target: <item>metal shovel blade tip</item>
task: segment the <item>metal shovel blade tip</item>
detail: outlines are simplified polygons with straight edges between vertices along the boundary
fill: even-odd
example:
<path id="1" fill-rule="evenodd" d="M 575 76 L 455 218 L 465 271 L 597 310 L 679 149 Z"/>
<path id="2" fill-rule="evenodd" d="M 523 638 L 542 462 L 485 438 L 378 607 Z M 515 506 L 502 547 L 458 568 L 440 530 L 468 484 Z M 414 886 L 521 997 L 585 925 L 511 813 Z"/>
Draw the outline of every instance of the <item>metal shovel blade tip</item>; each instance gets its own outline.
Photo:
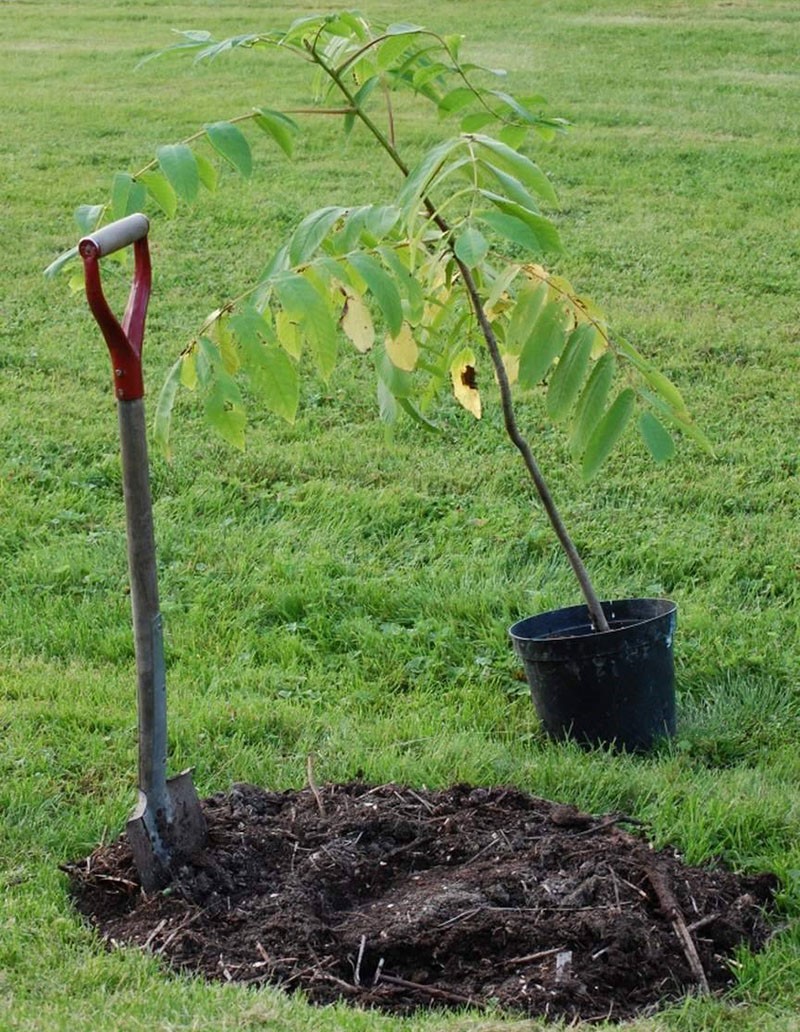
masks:
<path id="1" fill-rule="evenodd" d="M 167 780 L 165 805 L 155 805 L 144 791 L 140 790 L 138 803 L 127 823 L 126 832 L 142 887 L 147 892 L 157 891 L 169 884 L 177 866 L 206 844 L 207 824 L 189 769 Z"/>

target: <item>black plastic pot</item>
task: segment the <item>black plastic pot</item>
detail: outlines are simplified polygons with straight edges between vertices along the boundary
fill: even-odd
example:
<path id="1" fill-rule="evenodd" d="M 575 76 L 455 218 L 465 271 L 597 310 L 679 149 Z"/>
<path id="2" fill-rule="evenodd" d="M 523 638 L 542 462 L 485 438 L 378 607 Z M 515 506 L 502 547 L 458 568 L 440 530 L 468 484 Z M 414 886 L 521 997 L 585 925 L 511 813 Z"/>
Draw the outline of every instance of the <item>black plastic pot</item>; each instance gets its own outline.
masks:
<path id="1" fill-rule="evenodd" d="M 675 734 L 675 705 L 673 647 L 677 605 L 666 599 L 629 599 L 601 603 L 611 630 L 599 634 L 592 629 L 586 605 L 570 607 L 530 617 L 516 623 L 509 629 L 515 650 L 523 661 L 534 704 L 547 732 L 556 739 L 570 738 L 586 746 L 608 745 L 630 751 L 643 752 L 651 749 L 657 740 Z"/>

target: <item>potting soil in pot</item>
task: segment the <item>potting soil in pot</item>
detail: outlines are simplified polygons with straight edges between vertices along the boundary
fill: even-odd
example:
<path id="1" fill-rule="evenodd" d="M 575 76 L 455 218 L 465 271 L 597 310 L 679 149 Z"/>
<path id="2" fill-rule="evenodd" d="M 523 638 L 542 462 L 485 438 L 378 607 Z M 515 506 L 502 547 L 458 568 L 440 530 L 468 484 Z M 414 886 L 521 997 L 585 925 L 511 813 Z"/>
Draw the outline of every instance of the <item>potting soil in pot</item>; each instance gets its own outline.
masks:
<path id="1" fill-rule="evenodd" d="M 507 788 L 452 787 L 438 792 L 356 782 L 299 791 L 269 792 L 244 784 L 204 802 L 210 833 L 209 846 L 181 869 L 167 892 L 144 896 L 124 838 L 67 867 L 76 904 L 112 946 L 134 945 L 157 954 L 175 968 L 215 979 L 301 989 L 318 1004 L 341 1000 L 403 1014 L 421 1007 L 497 1006 L 518 1013 L 566 1018 L 624 1019 L 697 989 L 721 990 L 733 983 L 732 958 L 739 944 L 759 949 L 770 934 L 763 908 L 768 907 L 777 882 L 772 875 L 740 877 L 726 871 L 685 866 L 671 850 L 654 851 L 643 838 L 620 827 L 634 823 L 619 816 L 596 817 Z"/>

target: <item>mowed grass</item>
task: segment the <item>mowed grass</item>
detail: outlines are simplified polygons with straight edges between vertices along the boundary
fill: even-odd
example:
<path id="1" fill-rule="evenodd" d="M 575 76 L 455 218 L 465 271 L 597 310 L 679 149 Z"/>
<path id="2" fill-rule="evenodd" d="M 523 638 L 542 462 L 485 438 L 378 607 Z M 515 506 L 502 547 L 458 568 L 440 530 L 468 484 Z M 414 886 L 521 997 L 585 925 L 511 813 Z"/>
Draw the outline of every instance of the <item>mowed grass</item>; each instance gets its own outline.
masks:
<path id="1" fill-rule="evenodd" d="M 623 810 L 645 821 L 655 842 L 674 844 L 690 862 L 724 862 L 742 871 L 774 870 L 783 878 L 775 937 L 764 954 L 737 958 L 737 983 L 726 1000 L 689 1000 L 632 1026 L 640 1030 L 795 1029 L 800 979 L 800 716 L 798 229 L 797 129 L 800 11 L 780 0 L 654 2 L 566 0 L 394 4 L 365 2 L 366 13 L 465 33 L 474 59 L 508 68 L 514 89 L 541 92 L 576 128 L 537 155 L 561 193 L 566 272 L 676 381 L 718 451 L 713 461 L 685 442 L 673 464 L 656 470 L 632 436 L 590 488 L 582 484 L 532 396 L 519 409 L 603 596 L 665 594 L 680 603 L 677 657 L 681 718 L 677 740 L 650 758 L 613 757 L 544 741 L 507 642 L 507 627 L 516 617 L 578 601 L 576 590 L 529 491 L 489 390 L 481 424 L 445 403 L 438 437 L 402 424 L 388 441 L 374 416 L 372 373 L 357 356 L 348 357 L 329 385 L 306 382 L 301 415 L 293 428 L 253 411 L 246 454 L 234 453 L 211 436 L 190 397 L 178 405 L 174 462 L 154 456 L 152 476 L 168 656 L 171 765 L 193 765 L 200 792 L 221 791 L 238 779 L 278 788 L 302 785 L 309 752 L 320 780 L 508 783 L 597 812 Z M 133 802 L 136 758 L 135 691 L 115 417 L 106 351 L 80 297 L 42 279 L 41 269 L 79 235 L 70 214 L 76 203 L 104 200 L 113 171 L 143 166 L 158 145 L 259 104 L 292 106 L 307 100 L 298 70 L 244 53 L 210 66 L 155 61 L 134 72 L 141 57 L 170 43 L 171 28 L 206 28 L 227 34 L 285 23 L 313 6 L 128 2 L 1 4 L 3 290 L 0 294 L 0 898 L 0 1030 L 234 1029 L 495 1032 L 539 1028 L 495 1015 L 424 1015 L 400 1020 L 338 1008 L 312 1010 L 300 998 L 174 978 L 148 955 L 106 949 L 73 913 L 58 865 L 119 834 Z M 176 221 L 156 218 L 151 234 L 156 280 L 144 352 L 149 398 L 203 314 L 245 287 L 289 227 L 314 206 L 368 200 L 393 177 L 357 134 L 343 145 L 334 124 L 311 120 L 293 165 L 262 140 L 252 181 L 227 177 L 218 195 Z M 413 152 L 431 140 L 433 130 L 406 117 L 401 126 Z"/>

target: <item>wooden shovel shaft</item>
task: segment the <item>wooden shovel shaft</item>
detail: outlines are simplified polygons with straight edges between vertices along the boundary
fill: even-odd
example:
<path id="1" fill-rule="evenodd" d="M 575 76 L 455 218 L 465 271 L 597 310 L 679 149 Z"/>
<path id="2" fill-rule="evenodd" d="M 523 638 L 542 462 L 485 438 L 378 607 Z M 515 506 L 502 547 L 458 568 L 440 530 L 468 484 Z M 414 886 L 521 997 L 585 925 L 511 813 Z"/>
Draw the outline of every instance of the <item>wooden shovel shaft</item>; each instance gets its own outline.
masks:
<path id="1" fill-rule="evenodd" d="M 155 546 L 143 399 L 119 400 L 118 405 L 123 482 L 127 524 L 127 539 L 136 663 L 139 734 L 139 787 L 147 796 L 149 806 L 168 809 L 166 781 L 167 739 L 166 682 L 157 582 Z"/>

